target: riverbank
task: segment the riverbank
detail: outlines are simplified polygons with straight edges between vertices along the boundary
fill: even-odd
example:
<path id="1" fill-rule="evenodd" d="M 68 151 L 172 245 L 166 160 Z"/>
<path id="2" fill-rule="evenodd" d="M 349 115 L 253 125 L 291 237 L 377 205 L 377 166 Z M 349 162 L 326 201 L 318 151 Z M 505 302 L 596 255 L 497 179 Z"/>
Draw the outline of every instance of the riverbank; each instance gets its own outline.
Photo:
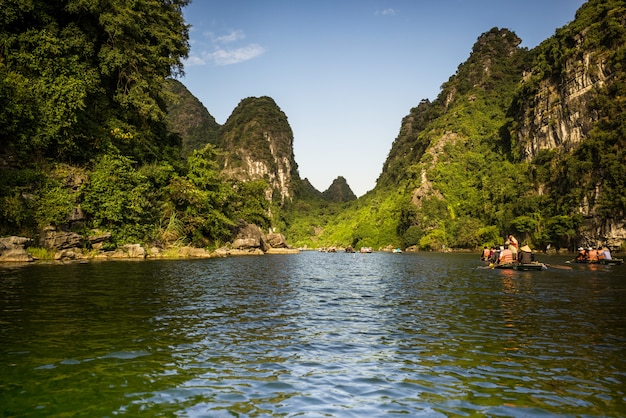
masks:
<path id="1" fill-rule="evenodd" d="M 301 250 L 285 246 L 280 247 L 242 246 L 238 247 L 224 246 L 214 250 L 189 246 L 147 247 L 140 244 L 127 244 L 111 250 L 92 248 L 91 249 L 76 247 L 60 249 L 50 249 L 31 246 L 34 241 L 28 237 L 0 237 L 0 262 L 7 263 L 26 263 L 40 261 L 54 261 L 109 260 L 175 259 L 208 258 L 273 254 L 288 254 L 299 253 Z"/>

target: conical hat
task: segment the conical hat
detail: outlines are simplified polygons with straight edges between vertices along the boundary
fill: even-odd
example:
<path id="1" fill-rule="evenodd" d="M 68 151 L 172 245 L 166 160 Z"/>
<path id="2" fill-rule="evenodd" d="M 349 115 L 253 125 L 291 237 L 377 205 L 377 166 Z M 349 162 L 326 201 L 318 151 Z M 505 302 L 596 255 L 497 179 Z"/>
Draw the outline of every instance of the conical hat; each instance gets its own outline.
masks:
<path id="1" fill-rule="evenodd" d="M 526 252 L 532 252 L 532 251 L 528 245 L 526 245 L 521 248 L 521 251 Z"/>

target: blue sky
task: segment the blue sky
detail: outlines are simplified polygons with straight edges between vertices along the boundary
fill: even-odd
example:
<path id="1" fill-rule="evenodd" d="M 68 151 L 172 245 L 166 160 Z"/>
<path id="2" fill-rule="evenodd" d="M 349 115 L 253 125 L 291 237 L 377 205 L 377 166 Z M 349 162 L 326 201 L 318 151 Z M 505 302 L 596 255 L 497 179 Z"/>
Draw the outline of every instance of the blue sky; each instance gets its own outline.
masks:
<path id="1" fill-rule="evenodd" d="M 404 117 L 423 99 L 435 100 L 440 91 L 440 87 L 468 57 L 477 38 L 494 27 L 511 29 L 522 39 L 522 46 L 532 48 L 554 34 L 555 30 L 573 20 L 583 0 L 195 0 L 183 11 L 190 26 L 190 56 L 185 62 L 185 77 L 180 79 L 222 125 L 243 98 L 271 96 L 287 116 L 294 135 L 294 152 L 301 178 L 308 178 L 319 191 L 325 191 L 337 176 L 344 176 L 355 193 L 360 196 L 373 188 Z"/>

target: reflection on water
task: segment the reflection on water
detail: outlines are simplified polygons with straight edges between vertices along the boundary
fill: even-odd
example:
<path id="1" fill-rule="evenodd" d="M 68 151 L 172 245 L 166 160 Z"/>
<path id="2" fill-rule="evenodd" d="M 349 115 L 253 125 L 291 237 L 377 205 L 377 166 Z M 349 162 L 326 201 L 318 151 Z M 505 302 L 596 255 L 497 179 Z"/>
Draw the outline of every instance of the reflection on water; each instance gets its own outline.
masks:
<path id="1" fill-rule="evenodd" d="M 61 265 L 33 265 L 0 269 L 0 416 L 110 415 L 251 416 L 386 416 L 396 414 L 415 416 L 483 415 L 502 416 L 557 415 L 618 416 L 626 414 L 626 285 L 623 265 L 590 270 L 584 266 L 535 272 L 484 270 L 474 255 L 442 254 L 354 254 L 309 252 L 296 255 L 181 261 L 114 262 Z"/>

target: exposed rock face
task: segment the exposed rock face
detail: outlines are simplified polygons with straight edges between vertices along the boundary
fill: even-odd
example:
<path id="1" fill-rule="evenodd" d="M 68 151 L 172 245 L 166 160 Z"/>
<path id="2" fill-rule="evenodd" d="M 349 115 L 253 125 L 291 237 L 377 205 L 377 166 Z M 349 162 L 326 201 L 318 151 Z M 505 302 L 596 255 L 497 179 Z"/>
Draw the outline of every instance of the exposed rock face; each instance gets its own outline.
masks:
<path id="1" fill-rule="evenodd" d="M 530 106 L 526 108 L 518 132 L 523 159 L 533 159 L 540 150 L 560 148 L 569 151 L 582 142 L 593 127 L 598 118 L 598 113 L 590 111 L 589 104 L 594 97 L 597 90 L 610 82 L 611 72 L 607 67 L 602 55 L 588 51 L 582 51 L 565 62 L 563 73 L 567 75 L 557 80 L 550 78 L 542 80 Z M 578 44 L 582 43 L 583 39 L 579 37 Z"/>
<path id="2" fill-rule="evenodd" d="M 271 98 L 267 97 L 249 98 L 242 100 L 224 125 L 220 140 L 220 146 L 226 152 L 222 163 L 223 173 L 230 177 L 243 181 L 264 180 L 269 184 L 267 195 L 268 200 L 277 200 L 283 203 L 293 199 L 295 182 L 299 182 L 299 178 L 293 152 L 293 135 L 286 116 Z"/>
<path id="3" fill-rule="evenodd" d="M 521 158 L 532 161 L 543 150 L 556 150 L 555 161 L 561 161 L 569 155 L 574 155 L 587 140 L 597 141 L 598 137 L 593 138 L 593 129 L 621 117 L 620 104 L 623 94 L 619 92 L 624 78 L 623 57 L 619 51 L 623 42 L 623 32 L 618 36 L 608 28 L 626 26 L 626 15 L 619 9 L 607 11 L 600 1 L 588 1 L 576 14 L 584 22 L 594 22 L 593 26 L 585 26 L 574 22 L 538 47 L 545 58 L 543 64 L 535 66 L 533 72 L 525 75 L 519 99 L 522 104 L 516 111 L 516 130 L 513 134 L 518 137 Z M 581 244 L 593 246 L 604 245 L 617 247 L 626 241 L 626 221 L 622 206 L 614 205 L 612 212 L 600 209 L 607 193 L 605 189 L 616 188 L 623 180 L 614 178 L 614 174 L 606 174 L 600 157 L 594 159 L 587 157 L 589 168 L 588 176 L 572 181 L 565 172 L 554 184 L 567 181 L 586 191 L 573 209 L 583 216 L 584 224 L 580 231 Z M 605 147 L 612 152 L 623 149 L 623 137 L 620 142 Z"/>
<path id="4" fill-rule="evenodd" d="M 52 249 L 61 250 L 70 248 L 81 247 L 83 243 L 83 237 L 75 232 L 58 231 L 53 227 L 47 227 L 42 233 L 40 237 L 40 245 L 45 248 Z"/>

